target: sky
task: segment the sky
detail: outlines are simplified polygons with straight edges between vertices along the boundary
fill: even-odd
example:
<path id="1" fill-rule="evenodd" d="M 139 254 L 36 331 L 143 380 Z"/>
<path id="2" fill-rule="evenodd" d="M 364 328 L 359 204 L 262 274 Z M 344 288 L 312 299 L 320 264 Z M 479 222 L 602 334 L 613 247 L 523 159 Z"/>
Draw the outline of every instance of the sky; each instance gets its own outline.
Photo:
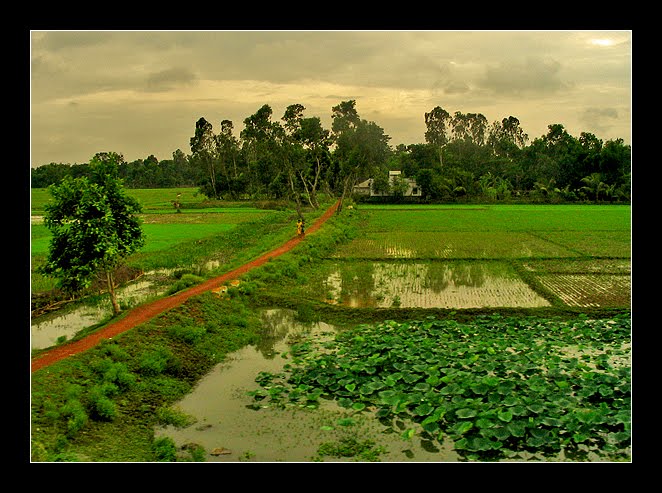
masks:
<path id="1" fill-rule="evenodd" d="M 30 36 L 30 159 L 32 167 L 50 163 L 86 163 L 98 152 L 120 152 L 128 162 L 154 155 L 159 161 L 171 158 L 176 149 L 188 154 L 197 119 L 204 117 L 218 133 L 221 120 L 232 120 L 236 137 L 244 127 L 243 121 L 266 103 L 273 109 L 272 121 L 280 121 L 288 105 L 303 104 L 305 117 L 319 117 L 325 128 L 331 129 L 332 106 L 354 99 L 359 116 L 383 128 L 391 146 L 425 143 L 425 113 L 438 106 L 450 113 L 480 113 L 491 123 L 514 115 L 530 141 L 547 134 L 549 124 L 562 124 L 573 137 L 588 131 L 604 141 L 620 138 L 631 145 L 632 81 L 632 31 L 563 30 L 471 31 L 410 31 L 398 30 L 300 31 L 278 30 L 252 31 L 31 31 Z"/>

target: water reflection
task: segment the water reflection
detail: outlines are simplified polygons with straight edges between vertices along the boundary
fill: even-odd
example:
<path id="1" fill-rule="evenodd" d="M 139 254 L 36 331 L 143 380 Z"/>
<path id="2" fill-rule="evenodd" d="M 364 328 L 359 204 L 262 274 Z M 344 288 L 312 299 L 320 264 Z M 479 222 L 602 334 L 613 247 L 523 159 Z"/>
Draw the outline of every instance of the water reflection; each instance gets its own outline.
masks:
<path id="1" fill-rule="evenodd" d="M 109 298 L 105 297 L 93 305 L 87 304 L 70 308 L 63 308 L 56 312 L 39 317 L 31 321 L 31 346 L 33 350 L 46 348 L 54 345 L 61 341 L 68 340 L 84 329 L 107 320 L 112 314 L 112 306 Z M 138 304 L 151 297 L 159 296 L 165 293 L 168 288 L 148 280 L 140 280 L 128 284 L 117 291 L 118 300 L 124 308 L 129 308 Z M 147 276 L 161 274 L 161 271 L 154 271 L 145 275 Z"/>
<path id="2" fill-rule="evenodd" d="M 321 289 L 327 302 L 350 307 L 363 307 L 382 308 L 386 307 L 459 308 L 503 307 L 531 307 L 548 306 L 549 302 L 535 293 L 513 270 L 508 264 L 497 262 L 473 262 L 338 262 L 331 265 L 328 273 L 322 281 Z"/>
<path id="3" fill-rule="evenodd" d="M 261 313 L 265 339 L 256 345 L 250 345 L 228 355 L 225 360 L 199 381 L 193 391 L 172 407 L 195 418 L 196 422 L 191 426 L 180 428 L 169 426 L 155 428 L 155 437 L 169 436 L 181 450 L 190 443 L 201 445 L 207 452 L 205 459 L 210 462 L 235 462 L 239 461 L 268 462 L 284 461 L 299 462 L 315 460 L 320 444 L 346 437 L 362 440 L 370 439 L 387 449 L 387 453 L 379 457 L 383 461 L 457 461 L 457 454 L 447 446 L 428 443 L 421 439 L 402 440 L 398 433 L 386 433 L 387 429 L 374 415 L 366 411 L 360 413 L 339 407 L 334 401 L 323 400 L 320 408 L 313 410 L 296 407 L 255 409 L 253 398 L 247 394 L 259 388 L 255 379 L 261 371 L 278 375 L 291 360 L 288 355 L 289 343 L 306 335 L 319 342 L 332 338 L 338 330 L 333 326 L 322 322 L 308 323 L 297 321 L 293 310 L 275 309 Z M 352 426 L 339 425 L 340 420 L 350 418 L 355 422 Z M 343 459 L 325 458 L 325 460 L 352 460 L 352 458 Z"/>

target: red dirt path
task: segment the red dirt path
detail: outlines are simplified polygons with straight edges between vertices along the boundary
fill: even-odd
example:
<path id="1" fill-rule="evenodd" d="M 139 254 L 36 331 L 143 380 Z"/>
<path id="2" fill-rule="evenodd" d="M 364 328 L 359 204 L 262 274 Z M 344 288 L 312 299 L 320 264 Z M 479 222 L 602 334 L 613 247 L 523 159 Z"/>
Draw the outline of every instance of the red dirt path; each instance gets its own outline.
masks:
<path id="1" fill-rule="evenodd" d="M 270 259 L 277 257 L 291 250 L 303 240 L 304 236 L 298 236 L 291 239 L 279 247 L 262 255 L 254 260 L 220 276 L 208 280 L 191 288 L 134 308 L 121 319 L 110 323 L 102 329 L 82 339 L 53 348 L 35 357 L 31 364 L 31 371 L 33 372 L 68 357 L 85 351 L 95 346 L 105 339 L 109 339 L 151 319 L 156 316 L 184 302 L 188 299 L 217 287 L 230 280 L 235 279 L 253 269 L 264 264 Z M 306 233 L 311 234 L 318 230 L 335 212 L 340 203 L 336 202 L 307 229 Z"/>

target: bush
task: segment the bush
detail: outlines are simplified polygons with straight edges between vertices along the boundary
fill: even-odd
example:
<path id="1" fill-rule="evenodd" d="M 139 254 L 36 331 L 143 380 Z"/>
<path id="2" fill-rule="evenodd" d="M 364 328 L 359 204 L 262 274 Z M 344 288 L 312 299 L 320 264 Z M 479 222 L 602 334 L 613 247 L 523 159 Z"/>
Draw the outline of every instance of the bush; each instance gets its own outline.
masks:
<path id="1" fill-rule="evenodd" d="M 174 339 L 185 342 L 189 344 L 194 344 L 202 340 L 206 333 L 206 329 L 203 327 L 192 325 L 175 325 L 168 328 L 168 332 Z"/>
<path id="2" fill-rule="evenodd" d="M 89 396 L 90 404 L 90 408 L 93 414 L 97 419 L 110 421 L 114 419 L 117 413 L 116 406 L 112 399 L 108 396 L 116 395 L 119 391 L 119 389 L 115 384 L 109 383 L 104 383 L 93 386 L 90 392 Z"/>
<path id="3" fill-rule="evenodd" d="M 156 416 L 159 423 L 164 426 L 170 425 L 179 428 L 190 426 L 196 422 L 196 418 L 167 406 L 161 406 L 156 411 Z"/>
<path id="4" fill-rule="evenodd" d="M 167 294 L 173 294 L 177 292 L 198 284 L 205 280 L 201 277 L 193 274 L 183 274 L 181 278 L 169 288 Z"/>
<path id="5" fill-rule="evenodd" d="M 171 438 L 167 437 L 162 437 L 154 440 L 153 446 L 153 450 L 156 460 L 160 462 L 176 462 L 176 446 L 174 442 Z"/>
<path id="6" fill-rule="evenodd" d="M 139 367 L 141 373 L 152 376 L 162 374 L 169 366 L 170 361 L 173 357 L 172 353 L 168 348 L 160 347 L 153 350 L 144 352 L 140 359 Z"/>
<path id="7" fill-rule="evenodd" d="M 82 403 L 76 399 L 71 399 L 61 408 L 61 415 L 67 419 L 67 436 L 71 437 L 77 433 L 87 424 L 88 416 Z"/>

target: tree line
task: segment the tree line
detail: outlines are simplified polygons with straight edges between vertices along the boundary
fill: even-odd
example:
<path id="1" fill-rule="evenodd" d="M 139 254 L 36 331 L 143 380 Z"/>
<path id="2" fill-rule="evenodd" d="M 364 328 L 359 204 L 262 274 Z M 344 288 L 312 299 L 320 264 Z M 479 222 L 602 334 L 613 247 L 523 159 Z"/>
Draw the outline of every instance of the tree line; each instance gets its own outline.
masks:
<path id="1" fill-rule="evenodd" d="M 491 123 L 480 113 L 448 112 L 439 106 L 424 114 L 426 129 L 423 143 L 389 146 L 390 138 L 378 124 L 360 117 L 353 99 L 332 107 L 332 128 L 324 128 L 319 117 L 305 117 L 305 107 L 299 103 L 288 106 L 280 119 L 275 118 L 268 103 L 243 120 L 244 127 L 236 137 L 233 121 L 222 119 L 217 132 L 204 116 L 196 121 L 188 154 L 177 148 L 171 159 L 160 161 L 154 156 L 119 164 L 119 175 L 127 188 L 154 188 L 196 186 L 209 199 L 290 199 L 300 208 L 303 204 L 318 208 L 318 192 L 346 198 L 359 181 L 387 176 L 389 170 L 401 170 L 404 177 L 415 179 L 422 192 L 421 201 L 517 200 L 541 202 L 601 201 L 629 202 L 631 185 L 631 148 L 620 139 L 603 141 L 591 133 L 583 132 L 577 137 L 570 135 L 562 124 L 549 124 L 547 133 L 531 141 L 514 115 Z M 89 164 L 49 163 L 31 171 L 31 187 L 45 187 L 64 178 L 89 175 Z M 392 193 L 391 200 L 403 199 L 398 193 Z"/>

